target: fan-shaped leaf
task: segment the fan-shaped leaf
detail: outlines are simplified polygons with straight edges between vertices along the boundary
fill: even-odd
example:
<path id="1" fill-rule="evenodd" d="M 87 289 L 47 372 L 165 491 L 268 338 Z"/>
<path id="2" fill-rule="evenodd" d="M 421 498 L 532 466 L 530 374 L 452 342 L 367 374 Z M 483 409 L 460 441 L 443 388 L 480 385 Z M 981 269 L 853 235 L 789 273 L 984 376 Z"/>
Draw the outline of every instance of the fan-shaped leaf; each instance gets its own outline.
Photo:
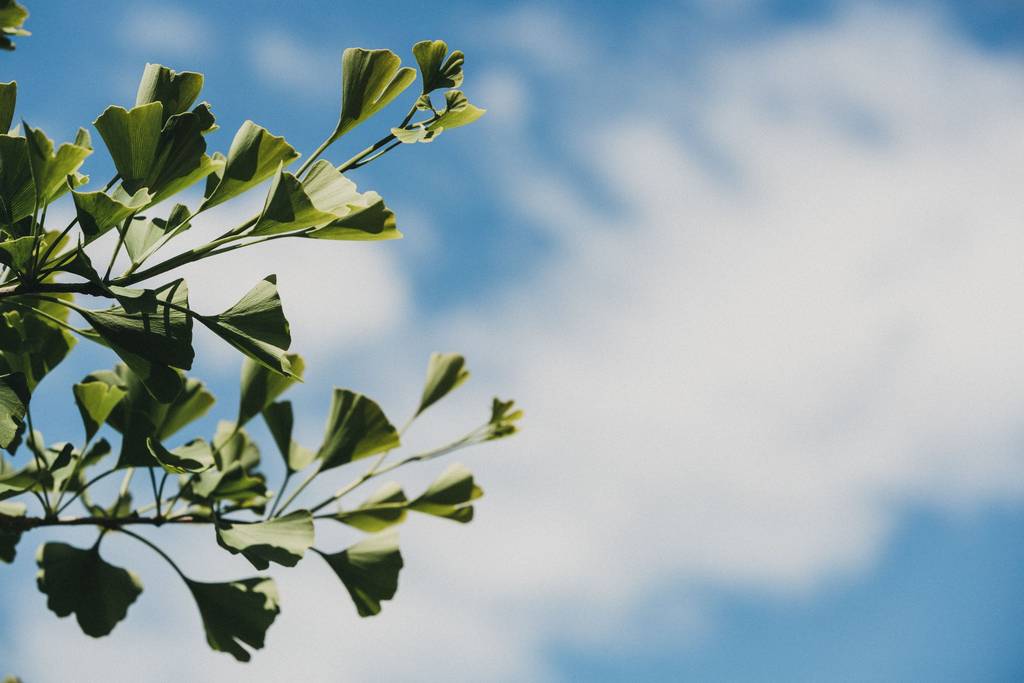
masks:
<path id="1" fill-rule="evenodd" d="M 275 584 L 271 579 L 258 577 L 226 583 L 204 583 L 188 580 L 187 584 L 197 604 L 204 626 L 209 646 L 215 650 L 229 653 L 239 661 L 248 662 L 252 655 L 242 644 L 258 650 L 263 647 L 266 633 L 280 611 L 278 604 L 279 600 Z"/>
<path id="2" fill-rule="evenodd" d="M 322 461 L 321 470 L 325 471 L 344 464 L 398 447 L 401 443 L 397 431 L 377 404 L 365 396 L 346 389 L 335 388 L 330 413 L 325 433 L 324 441 L 317 454 L 317 459 Z"/>
<path id="3" fill-rule="evenodd" d="M 203 316 L 198 319 L 220 337 L 249 357 L 270 369 L 283 374 L 294 376 L 286 352 L 291 342 L 289 325 L 284 315 L 277 289 L 275 275 L 268 275 L 231 308 L 216 316 Z"/>
<path id="4" fill-rule="evenodd" d="M 24 375 L 20 373 L 9 373 L 0 376 L 0 447 L 7 448 L 15 439 L 25 417 L 30 396 Z"/>
<path id="5" fill-rule="evenodd" d="M 176 72 L 172 69 L 158 64 L 147 63 L 137 91 L 136 107 L 159 101 L 163 105 L 162 117 L 164 123 L 171 116 L 185 112 L 197 98 L 203 86 L 204 78 L 202 74 L 194 72 Z"/>
<path id="6" fill-rule="evenodd" d="M 445 93 L 446 107 L 437 118 L 427 125 L 427 130 L 432 131 L 441 129 L 448 130 L 460 127 L 474 122 L 486 113 L 486 110 L 472 105 L 460 90 L 451 90 Z"/>
<path id="7" fill-rule="evenodd" d="M 240 401 L 237 423 L 242 426 L 262 411 L 287 389 L 302 378 L 304 371 L 304 361 L 298 354 L 290 353 L 285 355 L 290 368 L 290 375 L 282 374 L 254 361 L 247 357 L 242 362 Z"/>
<path id="8" fill-rule="evenodd" d="M 64 143 L 54 152 L 53 142 L 40 130 L 24 124 L 30 162 L 32 166 L 36 195 L 39 206 L 45 205 L 68 190 L 68 176 L 73 176 L 92 152 L 91 142 L 87 131 L 80 129 L 75 143 Z"/>
<path id="9" fill-rule="evenodd" d="M 247 524 L 222 521 L 217 524 L 217 540 L 222 547 L 234 554 L 241 553 L 256 569 L 266 570 L 271 562 L 290 567 L 295 566 L 314 542 L 314 527 L 311 512 L 301 510 L 269 521 Z"/>
<path id="10" fill-rule="evenodd" d="M 128 609 L 142 591 L 142 584 L 134 573 L 107 563 L 99 555 L 98 546 L 85 550 L 61 543 L 46 543 L 38 550 L 37 563 L 40 569 L 37 576 L 38 589 L 48 596 L 48 607 L 61 618 L 74 613 L 83 632 L 94 637 L 106 636 L 126 615 Z"/>
<path id="11" fill-rule="evenodd" d="M 199 473 L 209 469 L 214 466 L 214 460 L 213 453 L 208 443 L 203 438 L 195 439 L 173 450 L 166 449 L 157 441 L 152 438 L 148 438 L 146 443 L 151 456 L 168 472 L 181 474 L 188 473 Z"/>
<path id="12" fill-rule="evenodd" d="M 92 380 L 73 385 L 75 401 L 82 418 L 87 441 L 91 441 L 101 425 L 105 423 L 110 414 L 118 404 L 128 393 L 119 386 L 108 384 L 102 381 Z"/>
<path id="13" fill-rule="evenodd" d="M 396 483 L 389 483 L 382 487 L 355 509 L 336 513 L 334 518 L 346 524 L 367 532 L 376 532 L 404 521 L 407 515 L 407 505 L 408 501 L 401 487 Z"/>
<path id="14" fill-rule="evenodd" d="M 412 51 L 419 67 L 422 80 L 422 93 L 426 94 L 438 89 L 447 88 L 457 88 L 462 84 L 464 55 L 461 51 L 455 50 L 445 59 L 448 49 L 447 44 L 441 40 L 425 40 L 417 43 L 413 46 Z"/>
<path id="15" fill-rule="evenodd" d="M 349 48 L 344 51 L 342 62 L 342 101 L 339 123 L 330 139 L 333 142 L 382 109 L 410 85 L 416 78 L 416 70 L 401 67 L 401 59 L 389 50 L 370 50 L 359 48 Z"/>
<path id="16" fill-rule="evenodd" d="M 17 85 L 14 81 L 0 84 L 0 134 L 5 134 L 9 131 L 15 109 L 17 93 Z"/>
<path id="17" fill-rule="evenodd" d="M 408 508 L 423 513 L 446 518 L 463 523 L 471 521 L 474 513 L 473 508 L 469 503 L 483 495 L 482 489 L 475 485 L 472 473 L 462 465 L 456 463 L 449 466 L 441 476 L 432 483 L 424 493 L 409 504 Z"/>
<path id="18" fill-rule="evenodd" d="M 286 401 L 271 404 L 263 410 L 263 417 L 285 462 L 288 472 L 297 472 L 302 470 L 310 464 L 316 457 L 316 452 L 302 446 L 292 439 L 293 417 L 291 402 Z"/>
<path id="19" fill-rule="evenodd" d="M 393 598 L 397 590 L 399 573 L 403 566 L 402 556 L 399 550 L 397 534 L 389 533 L 367 538 L 339 553 L 330 555 L 317 551 L 334 571 L 345 586 L 357 608 L 359 615 L 365 617 L 375 615 L 381 611 L 380 601 Z"/>
<path id="20" fill-rule="evenodd" d="M 426 381 L 419 406 L 416 415 L 418 415 L 459 386 L 468 378 L 470 373 L 465 367 L 465 360 L 462 355 L 451 353 L 433 353 L 429 361 Z"/>
<path id="21" fill-rule="evenodd" d="M 145 188 L 141 188 L 133 195 L 128 195 L 123 188 L 117 187 L 111 195 L 101 191 L 87 192 L 71 192 L 80 226 L 85 237 L 84 242 L 87 244 L 122 222 L 130 215 L 139 211 L 152 202 L 153 197 Z"/>
<path id="22" fill-rule="evenodd" d="M 286 166 L 300 156 L 295 149 L 285 141 L 283 137 L 274 136 L 265 129 L 247 120 L 237 132 L 229 150 L 219 181 L 215 184 L 207 186 L 206 199 L 200 209 L 207 209 L 230 199 L 244 192 L 270 177 L 276 172 L 279 166 Z"/>

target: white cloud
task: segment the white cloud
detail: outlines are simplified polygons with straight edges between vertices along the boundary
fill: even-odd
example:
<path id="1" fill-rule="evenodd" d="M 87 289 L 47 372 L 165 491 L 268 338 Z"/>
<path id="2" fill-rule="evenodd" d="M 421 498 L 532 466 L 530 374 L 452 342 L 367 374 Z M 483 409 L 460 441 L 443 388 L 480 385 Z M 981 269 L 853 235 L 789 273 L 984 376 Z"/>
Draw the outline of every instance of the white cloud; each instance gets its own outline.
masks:
<path id="1" fill-rule="evenodd" d="M 622 93 L 601 112 L 579 112 L 561 122 L 566 135 L 583 130 L 576 164 L 597 182 L 550 170 L 525 138 L 496 139 L 495 163 L 507 207 L 560 240 L 550 261 L 482 305 L 368 350 L 361 363 L 382 372 L 394 396 L 407 394 L 413 381 L 405 360 L 438 348 L 464 349 L 476 379 L 423 429 L 476 411 L 492 386 L 521 400 L 527 410 L 524 434 L 473 463 L 488 491 L 476 523 L 465 528 L 414 523 L 403 535 L 407 566 L 398 598 L 379 621 L 355 623 L 333 578 L 311 559 L 296 572 L 281 572 L 286 611 L 246 673 L 252 680 L 361 678 L 537 681 L 550 675 L 543 658 L 553 640 L 631 641 L 619 618 L 664 585 L 694 590 L 707 583 L 765 592 L 808 593 L 839 575 L 871 568 L 905 505 L 923 504 L 956 510 L 1024 497 L 1024 462 L 1016 441 L 1024 408 L 1024 311 L 1016 294 L 1024 289 L 1024 210 L 1017 187 L 1024 172 L 1024 90 L 1019 63 L 981 54 L 921 15 L 870 9 L 722 53 L 705 66 L 710 86 L 696 94 L 667 79 Z M 147 652 L 146 665 L 118 663 L 126 680 L 155 667 L 192 680 L 240 671 L 223 656 L 192 650 L 187 660 L 149 643 L 153 630 L 192 633 L 195 617 L 182 617 L 170 588 L 143 596 L 167 618 L 135 618 L 74 671 L 78 677 L 107 674 L 125 647 Z M 666 86 L 726 167 L 714 169 L 688 145 L 665 101 Z M 19 653 L 52 642 L 30 628 L 15 633 Z M 350 332 L 330 328 L 298 337 L 326 344 Z M 687 631 L 700 631 L 700 615 L 680 616 Z M 38 612 L 38 595 L 33 597 L 13 612 Z M 611 197 L 615 211 L 597 212 Z M 599 89 L 574 77 L 574 87 Z"/>
<path id="2" fill-rule="evenodd" d="M 146 51 L 148 55 L 155 53 L 172 55 L 178 57 L 190 57 L 207 52 L 211 45 L 211 41 L 207 25 L 203 18 L 180 7 L 173 7 L 166 4 L 158 5 L 138 3 L 131 6 L 125 13 L 118 28 L 118 35 L 122 43 L 129 47 Z"/>
<path id="3" fill-rule="evenodd" d="M 326 51 L 304 44 L 295 36 L 279 30 L 253 33 L 247 47 L 250 64 L 262 79 L 280 88 L 300 92 L 304 94 L 328 97 L 336 92 L 337 86 L 335 79 L 340 76 L 340 57 L 333 52 Z"/>

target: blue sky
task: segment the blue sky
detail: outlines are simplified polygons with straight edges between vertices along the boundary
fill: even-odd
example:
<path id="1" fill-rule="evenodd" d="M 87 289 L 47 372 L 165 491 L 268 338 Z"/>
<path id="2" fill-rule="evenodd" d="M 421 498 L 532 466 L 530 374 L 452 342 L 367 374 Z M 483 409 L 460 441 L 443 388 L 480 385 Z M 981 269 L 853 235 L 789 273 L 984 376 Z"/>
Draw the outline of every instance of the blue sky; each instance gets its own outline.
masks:
<path id="1" fill-rule="evenodd" d="M 0 587 L 0 667 L 30 680 L 204 680 L 216 676 L 372 680 L 1016 681 L 1024 676 L 1017 635 L 1022 617 L 1024 310 L 1019 306 L 1024 141 L 1024 8 L 1012 2 L 731 2 L 566 3 L 105 3 L 103 12 L 62 3 L 30 3 L 32 36 L 3 58 L 5 79 L 19 80 L 19 115 L 63 140 L 112 103 L 128 105 L 147 60 L 206 73 L 205 93 L 222 126 L 210 146 L 224 150 L 241 121 L 250 117 L 308 153 L 333 125 L 337 113 L 340 51 L 347 46 L 391 47 L 406 59 L 415 40 L 440 37 L 468 53 L 465 92 L 490 112 L 477 124 L 386 157 L 352 178 L 385 196 L 407 238 L 400 242 L 257 251 L 193 269 L 188 275 L 197 307 L 217 311 L 268 272 L 278 272 L 297 350 L 309 358 L 313 374 L 295 394 L 301 440 L 315 447 L 331 385 L 349 386 L 379 398 L 395 416 L 412 408 L 426 356 L 438 348 L 466 351 L 474 380 L 411 436 L 426 445 L 473 423 L 493 393 L 516 396 L 529 412 L 521 438 L 465 457 L 487 492 L 470 527 L 412 523 L 402 531 L 406 567 L 397 599 L 376 620 L 358 621 L 333 577 L 308 562 L 280 575 L 285 611 L 247 669 L 205 649 L 197 619 L 167 569 L 124 542 L 103 545 L 113 561 L 138 569 L 148 590 L 111 638 L 94 642 L 48 612 L 35 589 L 30 537 Z M 83 348 L 45 384 L 43 431 L 53 440 L 78 417 L 57 386 L 113 361 L 101 351 Z M 233 409 L 238 358 L 202 336 L 195 373 L 209 381 L 225 409 L 200 423 L 206 432 Z M 177 531 L 168 542 L 200 578 L 247 576 L 246 565 Z M 353 132 L 330 156 L 339 162 L 381 134 L 398 110 Z M 224 211 L 191 232 L 213 231 L 235 215 Z M 104 154 L 87 165 L 95 179 L 111 174 Z M 434 473 L 415 471 L 405 481 L 416 485 Z M 54 662 L 54 646 L 77 654 Z"/>

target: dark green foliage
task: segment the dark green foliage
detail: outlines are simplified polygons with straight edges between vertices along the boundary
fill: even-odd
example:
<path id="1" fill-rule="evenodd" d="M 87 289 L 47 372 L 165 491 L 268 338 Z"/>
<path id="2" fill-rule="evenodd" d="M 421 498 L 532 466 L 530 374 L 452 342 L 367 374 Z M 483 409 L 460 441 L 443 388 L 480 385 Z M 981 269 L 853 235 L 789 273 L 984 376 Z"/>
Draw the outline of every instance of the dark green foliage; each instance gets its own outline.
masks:
<path id="1" fill-rule="evenodd" d="M 245 295 L 219 314 L 192 309 L 185 280 L 174 275 L 183 265 L 275 239 L 382 240 L 401 238 L 394 214 L 377 192 L 358 190 L 348 173 L 407 143 L 427 142 L 484 114 L 462 95 L 464 55 L 441 41 L 422 41 L 412 48 L 423 84 L 404 118 L 379 140 L 340 165 L 321 156 L 339 139 L 380 112 L 416 80 L 417 72 L 388 50 L 348 49 L 342 57 L 341 105 L 337 126 L 297 170 L 288 169 L 300 155 L 288 142 L 249 120 L 241 125 L 226 153 L 211 151 L 208 136 L 217 126 L 209 104 L 200 101 L 203 75 L 147 63 L 132 106 L 108 106 L 93 123 L 118 175 L 99 188 L 79 171 L 94 149 L 89 132 L 80 130 L 73 141 L 57 144 L 27 123 L 10 135 L 17 99 L 17 84 L 0 82 L 0 445 L 14 457 L 0 456 L 0 562 L 12 563 L 23 535 L 40 526 L 93 525 L 100 533 L 88 550 L 53 541 L 38 549 L 38 587 L 58 617 L 74 614 L 84 633 L 96 637 L 109 634 L 143 591 L 138 576 L 101 558 L 99 544 L 129 540 L 144 544 L 170 563 L 196 601 L 210 647 L 247 662 L 280 611 L 276 587 L 268 576 L 212 584 L 192 579 L 166 552 L 130 527 L 187 524 L 230 554 L 240 554 L 258 570 L 297 566 L 313 548 L 338 576 L 361 617 L 375 614 L 395 595 L 403 562 L 395 535 L 373 535 L 333 554 L 314 548 L 317 522 L 344 523 L 352 530 L 375 533 L 402 522 L 410 511 L 467 523 L 482 492 L 467 469 L 453 465 L 419 496 L 409 500 L 398 483 L 387 484 L 354 509 L 341 508 L 342 499 L 366 482 L 399 468 L 513 433 L 520 414 L 510 402 L 494 401 L 490 418 L 465 435 L 441 447 L 387 461 L 409 424 L 469 378 L 463 357 L 456 354 L 433 354 L 418 407 L 400 430 L 377 402 L 352 389 L 334 388 L 321 446 L 313 450 L 297 442 L 292 403 L 279 397 L 302 379 L 306 363 L 291 349 L 292 335 L 274 274 L 252 273 L 248 282 L 224 282 Z M 116 366 L 90 373 L 64 395 L 77 406 L 82 425 L 60 425 L 72 441 L 48 442 L 32 428 L 31 399 L 43 379 L 68 356 L 78 337 L 109 349 Z M 185 375 L 195 358 L 191 335 L 197 321 L 238 351 L 242 366 L 238 409 L 211 434 L 178 436 L 211 409 L 215 399 L 200 380 Z M 194 248 L 149 264 L 203 212 L 254 190 L 266 180 L 270 183 L 259 213 Z M 333 495 L 288 511 L 314 479 L 363 459 L 370 464 Z M 245 429 L 262 416 L 283 464 L 283 481 L 273 490 L 262 468 L 261 450 Z M 0 47 L 9 48 L 28 14 L 16 2 L 0 0 Z M 103 263 L 94 264 L 83 248 L 109 232 L 116 246 Z M 45 226 L 48 209 L 60 200 L 75 218 L 68 226 Z M 94 500 L 93 484 L 116 473 L 122 484 L 106 501 Z M 163 201 L 202 181 L 205 193 L 196 206 Z M 429 93 L 444 90 L 445 106 L 436 110 Z M 129 258 L 124 273 L 113 270 L 122 249 Z M 120 438 L 115 459 L 107 437 Z M 75 518 L 67 512 L 76 502 L 84 512 Z M 288 492 L 293 475 L 305 476 Z"/>

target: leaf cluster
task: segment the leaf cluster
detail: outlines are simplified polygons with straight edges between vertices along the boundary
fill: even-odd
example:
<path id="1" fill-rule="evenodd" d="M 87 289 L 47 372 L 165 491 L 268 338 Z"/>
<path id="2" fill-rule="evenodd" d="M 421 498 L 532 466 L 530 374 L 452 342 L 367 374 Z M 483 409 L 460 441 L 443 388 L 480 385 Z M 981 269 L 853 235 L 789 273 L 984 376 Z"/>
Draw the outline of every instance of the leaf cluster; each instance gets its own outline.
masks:
<path id="1" fill-rule="evenodd" d="M 220 549 L 247 560 L 256 571 L 295 566 L 312 550 L 335 572 L 361 617 L 376 614 L 395 594 L 403 560 L 393 528 L 414 513 L 468 523 L 482 491 L 467 468 L 453 464 L 423 491 L 409 497 L 397 482 L 386 483 L 354 507 L 341 500 L 373 478 L 513 433 L 521 412 L 496 398 L 488 417 L 467 434 L 434 449 L 394 458 L 411 423 L 468 379 L 465 361 L 459 354 L 433 354 L 418 407 L 399 429 L 375 400 L 348 388 L 334 389 L 319 446 L 300 444 L 292 404 L 280 397 L 303 378 L 306 363 L 291 349 L 292 337 L 274 274 L 263 276 L 226 310 L 207 312 L 191 308 L 188 283 L 174 272 L 189 263 L 267 241 L 288 238 L 346 241 L 387 240 L 401 237 L 394 214 L 375 191 L 360 191 L 347 174 L 406 144 L 432 141 L 443 132 L 472 122 L 484 114 L 462 94 L 464 56 L 441 41 L 423 41 L 412 47 L 422 87 L 404 118 L 379 140 L 338 165 L 324 157 L 329 147 L 384 110 L 418 78 L 389 50 L 348 49 L 343 53 L 340 113 L 336 127 L 295 172 L 288 169 L 301 155 L 285 139 L 250 121 L 241 124 L 226 152 L 212 151 L 208 139 L 218 126 L 210 104 L 201 100 L 203 74 L 147 64 L 132 106 L 109 106 L 92 123 L 117 172 L 102 188 L 93 188 L 81 168 L 94 149 L 92 134 L 84 128 L 60 146 L 24 121 L 13 130 L 18 85 L 0 82 L 0 449 L 0 547 L 0 562 L 13 562 L 24 534 L 46 526 L 93 526 L 99 534 L 88 549 L 51 541 L 37 549 L 38 587 L 58 617 L 74 616 L 85 634 L 105 637 L 123 620 L 144 589 L 141 576 L 105 561 L 101 549 L 106 538 L 127 538 L 147 546 L 170 563 L 196 604 L 210 647 L 247 662 L 281 609 L 274 580 L 263 574 L 228 582 L 203 582 L 188 575 L 175 559 L 136 529 L 174 524 L 201 526 Z M 118 359 L 114 367 L 89 373 L 69 391 L 81 418 L 81 433 L 50 443 L 32 423 L 32 405 L 41 381 L 82 341 L 105 347 Z M 206 384 L 188 374 L 194 362 L 193 332 L 198 323 L 243 356 L 237 411 L 211 434 L 182 436 L 216 401 Z M 195 247 L 151 263 L 203 213 L 245 194 L 266 189 L 260 211 Z M 311 482 L 364 460 L 370 465 L 325 500 L 299 503 Z M 264 422 L 281 459 L 283 482 L 274 488 L 263 468 L 262 451 L 248 430 L 255 419 Z M 368 536 L 339 551 L 315 547 L 318 524 L 339 524 Z M 0 47 L 12 48 L 8 35 L 24 35 L 25 9 L 12 0 L 0 0 Z M 75 219 L 59 230 L 46 225 L 47 210 L 60 200 L 70 203 Z M 112 499 L 97 493 L 97 483 L 116 474 L 122 479 Z M 98 247 L 112 243 L 105 268 L 97 262 Z M 184 190 L 202 187 L 199 201 L 181 200 Z M 119 275 L 113 270 L 123 254 L 128 264 Z M 147 479 L 152 500 L 140 505 Z M 430 99 L 442 90 L 443 106 Z"/>

